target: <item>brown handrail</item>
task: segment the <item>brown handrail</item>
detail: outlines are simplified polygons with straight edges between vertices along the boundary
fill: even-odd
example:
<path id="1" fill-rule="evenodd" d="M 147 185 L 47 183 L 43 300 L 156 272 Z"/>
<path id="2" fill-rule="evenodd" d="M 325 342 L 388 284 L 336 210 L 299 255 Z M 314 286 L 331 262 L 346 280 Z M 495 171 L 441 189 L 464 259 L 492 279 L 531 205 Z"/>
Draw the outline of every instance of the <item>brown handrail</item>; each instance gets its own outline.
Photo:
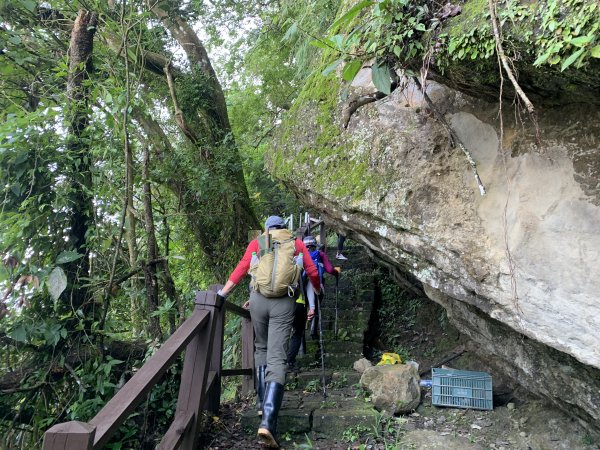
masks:
<path id="1" fill-rule="evenodd" d="M 210 318 L 210 312 L 206 310 L 196 310 L 192 316 L 184 322 L 165 343 L 114 396 L 89 423 L 96 427 L 94 447 L 99 448 L 106 444 L 112 435 L 158 381 L 200 329 L 206 326 Z"/>
<path id="2" fill-rule="evenodd" d="M 122 388 L 114 396 L 88 424 L 76 421 L 58 424 L 45 432 L 43 450 L 90 450 L 102 448 L 134 409 L 156 384 L 185 348 L 185 356 L 174 420 L 157 448 L 166 450 L 181 448 L 191 450 L 195 447 L 202 409 L 218 412 L 221 388 L 221 378 L 233 372 L 244 376 L 242 389 L 245 394 L 253 387 L 253 343 L 254 337 L 249 312 L 218 297 L 215 292 L 222 286 L 210 286 L 210 291 L 198 292 L 193 313 Z M 226 309 L 242 316 L 242 368 L 223 372 L 222 365 L 224 318 Z"/>
<path id="3" fill-rule="evenodd" d="M 248 310 L 244 309 L 243 308 L 228 301 L 225 301 L 225 308 L 226 310 L 234 313 L 239 316 L 243 318 L 250 319 L 250 314 Z"/>
<path id="4" fill-rule="evenodd" d="M 326 234 L 325 221 L 322 219 L 316 219 L 312 217 L 309 217 L 308 221 L 301 225 L 296 232 L 297 238 L 302 239 L 306 236 L 313 234 L 313 229 L 318 227 L 319 231 L 319 235 L 320 243 L 324 251 L 326 248 Z"/>

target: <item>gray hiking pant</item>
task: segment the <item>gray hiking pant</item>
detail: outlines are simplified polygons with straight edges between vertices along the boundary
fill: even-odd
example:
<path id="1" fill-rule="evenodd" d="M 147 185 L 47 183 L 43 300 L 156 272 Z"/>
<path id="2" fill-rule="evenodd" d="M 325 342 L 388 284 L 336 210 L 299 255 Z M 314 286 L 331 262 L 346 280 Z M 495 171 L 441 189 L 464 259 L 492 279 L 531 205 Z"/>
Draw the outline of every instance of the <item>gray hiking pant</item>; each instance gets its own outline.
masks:
<path id="1" fill-rule="evenodd" d="M 250 304 L 249 308 L 255 335 L 255 366 L 266 365 L 265 382 L 275 381 L 283 385 L 285 381 L 288 344 L 295 311 L 295 298 L 288 297 L 274 298 L 267 298 L 252 289 L 250 296 Z"/>

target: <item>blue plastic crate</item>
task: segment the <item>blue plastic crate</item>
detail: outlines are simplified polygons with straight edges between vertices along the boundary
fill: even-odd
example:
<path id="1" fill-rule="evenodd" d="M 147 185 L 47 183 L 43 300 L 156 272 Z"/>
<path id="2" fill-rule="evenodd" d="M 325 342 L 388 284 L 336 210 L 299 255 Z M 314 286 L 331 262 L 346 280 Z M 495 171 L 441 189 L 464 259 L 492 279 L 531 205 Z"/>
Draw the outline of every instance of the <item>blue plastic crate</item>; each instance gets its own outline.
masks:
<path id="1" fill-rule="evenodd" d="M 493 410 L 492 389 L 492 379 L 490 375 L 484 372 L 467 371 L 447 369 L 432 368 L 432 405 L 485 410 Z"/>

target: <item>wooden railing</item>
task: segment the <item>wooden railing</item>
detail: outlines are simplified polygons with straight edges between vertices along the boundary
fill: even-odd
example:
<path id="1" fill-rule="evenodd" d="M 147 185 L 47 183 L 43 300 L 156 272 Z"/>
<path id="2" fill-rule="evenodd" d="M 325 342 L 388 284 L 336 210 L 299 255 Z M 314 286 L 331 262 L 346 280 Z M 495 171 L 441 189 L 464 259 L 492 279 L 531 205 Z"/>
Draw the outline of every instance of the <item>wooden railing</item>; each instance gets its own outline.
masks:
<path id="1" fill-rule="evenodd" d="M 319 241 L 321 245 L 323 250 L 325 250 L 326 244 L 326 231 L 325 224 L 323 219 L 318 219 L 311 217 L 307 215 L 306 220 L 297 230 L 296 235 L 299 240 L 308 235 L 314 235 L 314 230 L 318 228 L 319 236 Z"/>
<path id="2" fill-rule="evenodd" d="M 227 301 L 223 302 L 216 292 L 220 286 L 211 286 L 210 291 L 197 292 L 194 312 L 98 413 L 89 423 L 75 421 L 57 424 L 45 432 L 43 450 L 87 450 L 103 448 L 127 418 L 146 396 L 185 349 L 185 356 L 174 420 L 156 449 L 180 449 L 192 450 L 195 446 L 203 410 L 218 412 L 221 392 L 221 379 L 225 376 L 243 375 L 242 392 L 247 393 L 254 387 L 254 359 L 253 352 L 254 334 L 248 311 Z M 242 316 L 242 369 L 222 369 L 222 360 L 225 314 L 226 310 Z"/>

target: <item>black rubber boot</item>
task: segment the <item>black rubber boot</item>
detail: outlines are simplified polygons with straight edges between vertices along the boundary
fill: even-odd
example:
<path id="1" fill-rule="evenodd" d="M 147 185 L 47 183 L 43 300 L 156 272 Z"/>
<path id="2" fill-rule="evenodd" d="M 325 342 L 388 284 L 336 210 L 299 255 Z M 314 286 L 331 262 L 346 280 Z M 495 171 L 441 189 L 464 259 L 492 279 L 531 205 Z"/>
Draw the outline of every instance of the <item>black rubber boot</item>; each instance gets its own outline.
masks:
<path id="1" fill-rule="evenodd" d="M 282 402 L 284 390 L 284 386 L 282 384 L 275 382 L 267 382 L 265 389 L 262 420 L 257 433 L 263 444 L 270 448 L 280 448 L 275 436 L 276 435 L 277 419 Z"/>
<path id="2" fill-rule="evenodd" d="M 265 379 L 266 365 L 257 367 L 256 378 L 257 406 L 258 415 L 261 416 L 263 413 L 263 402 L 265 390 Z"/>

